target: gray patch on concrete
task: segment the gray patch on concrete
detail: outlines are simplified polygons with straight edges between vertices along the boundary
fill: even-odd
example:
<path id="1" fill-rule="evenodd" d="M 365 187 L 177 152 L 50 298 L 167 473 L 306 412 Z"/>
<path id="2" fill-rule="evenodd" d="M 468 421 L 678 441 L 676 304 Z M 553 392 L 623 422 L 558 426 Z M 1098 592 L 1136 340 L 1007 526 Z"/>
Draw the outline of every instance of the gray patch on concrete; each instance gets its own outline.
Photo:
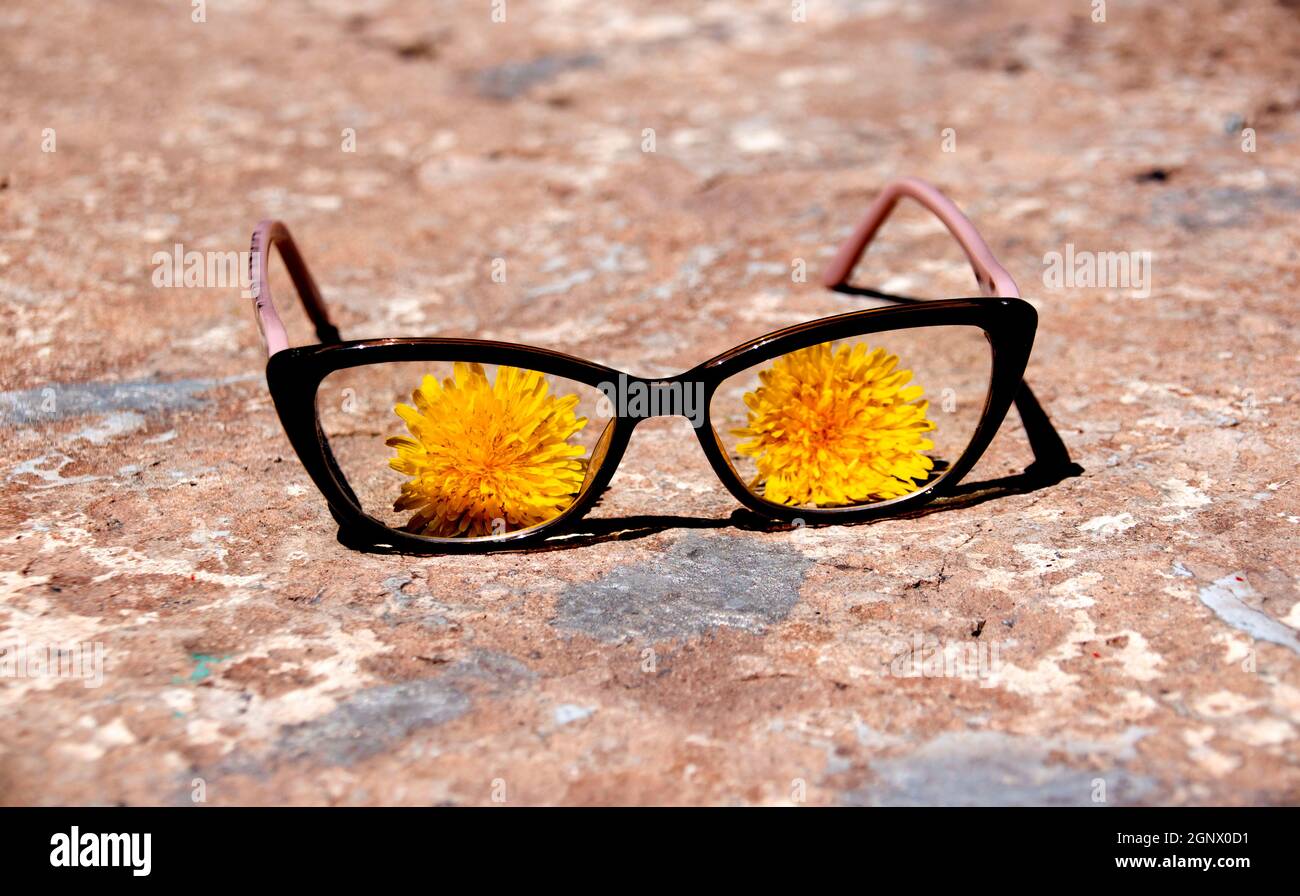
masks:
<path id="1" fill-rule="evenodd" d="M 655 640 L 689 638 L 723 626 L 756 632 L 787 617 L 797 602 L 801 585 L 811 561 L 792 548 L 743 537 L 686 535 L 652 563 L 618 567 L 597 581 L 570 586 L 559 596 L 554 626 L 582 632 L 615 643 L 631 636 Z"/>
<path id="2" fill-rule="evenodd" d="M 544 56 L 524 63 L 507 63 L 480 71 L 476 78 L 479 93 L 487 98 L 502 100 L 512 100 L 522 95 L 535 86 L 552 80 L 567 71 L 598 66 L 601 61 L 598 56 L 587 53 L 580 54 Z"/>
<path id="3" fill-rule="evenodd" d="M 94 382 L 75 384 L 56 384 L 20 391 L 0 392 L 0 422 L 9 425 L 24 425 L 95 414 L 120 414 L 125 411 L 149 414 L 194 409 L 206 403 L 199 396 L 219 386 L 257 379 L 258 373 L 223 378 L 165 381 L 146 379 L 114 383 Z"/>
<path id="4" fill-rule="evenodd" d="M 1271 616 L 1246 604 L 1242 598 L 1255 594 L 1254 590 L 1239 572 L 1221 578 L 1212 584 L 1199 589 L 1199 599 L 1224 622 L 1256 639 L 1280 645 L 1300 655 L 1300 638 L 1294 630 Z"/>
<path id="5" fill-rule="evenodd" d="M 524 663 L 512 656 L 495 651 L 485 650 L 475 650 L 464 660 L 455 664 L 449 671 L 448 675 L 465 679 L 472 679 L 489 683 L 495 689 L 509 689 L 534 679 L 536 674 Z"/>
<path id="6" fill-rule="evenodd" d="M 405 586 L 413 583 L 413 577 L 408 574 L 399 574 L 384 579 L 382 585 L 390 598 L 400 605 L 409 604 L 411 599 L 403 590 Z"/>
<path id="7" fill-rule="evenodd" d="M 844 795 L 845 804 L 860 806 L 1093 806 L 1134 804 L 1156 790 L 1153 780 L 1114 768 L 1103 772 L 1048 762 L 1054 744 L 995 732 L 960 732 L 944 733 L 907 754 L 871 764 L 877 778 L 872 783 Z"/>
<path id="8" fill-rule="evenodd" d="M 383 613 L 382 620 L 391 625 L 413 622 L 432 630 L 448 627 L 453 612 L 451 606 L 434 596 L 426 586 L 425 580 L 421 579 L 417 585 L 413 574 L 395 574 L 384 579 L 382 585 L 393 605 Z"/>
<path id="9" fill-rule="evenodd" d="M 1260 212 L 1267 208 L 1285 212 L 1300 211 L 1300 192 L 1290 187 L 1277 186 L 1266 189 L 1249 190 L 1238 187 L 1217 187 L 1206 189 L 1164 189 L 1152 202 L 1152 220 L 1158 226 L 1179 226 L 1192 231 L 1219 228 L 1238 228 L 1250 226 L 1257 220 Z"/>
<path id="10" fill-rule="evenodd" d="M 474 695 L 508 693 L 536 676 L 525 664 L 509 655 L 478 649 L 437 677 L 374 687 L 354 693 L 328 713 L 314 720 L 284 728 L 276 750 L 280 758 L 292 761 L 306 759 L 333 765 L 346 765 L 386 751 L 420 729 L 438 725 L 464 715 L 471 707 Z"/>
<path id="11" fill-rule="evenodd" d="M 375 687 L 357 692 L 322 717 L 287 728 L 281 736 L 277 751 L 282 757 L 290 759 L 311 758 L 333 765 L 346 765 L 385 751 L 419 729 L 452 720 L 468 712 L 471 700 L 452 683 L 449 675 L 434 678 Z"/>

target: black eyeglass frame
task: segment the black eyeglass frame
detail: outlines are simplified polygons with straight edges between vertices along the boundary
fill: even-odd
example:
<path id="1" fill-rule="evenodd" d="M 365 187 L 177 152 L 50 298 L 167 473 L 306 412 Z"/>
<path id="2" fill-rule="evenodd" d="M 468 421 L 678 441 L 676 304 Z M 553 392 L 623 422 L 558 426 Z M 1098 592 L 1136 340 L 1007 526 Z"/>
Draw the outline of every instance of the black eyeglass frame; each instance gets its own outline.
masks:
<path id="1" fill-rule="evenodd" d="M 847 285 L 846 277 L 899 197 L 910 196 L 935 211 L 967 250 L 983 289 L 1016 292 L 1014 284 L 982 243 L 969 245 L 974 228 L 941 194 L 918 180 L 893 181 L 827 273 L 826 286 L 849 295 L 865 295 L 898 303 L 895 307 L 859 310 L 791 326 L 753 339 L 672 378 L 647 379 L 552 350 L 502 342 L 455 338 L 391 338 L 343 341 L 328 317 L 321 295 L 285 225 L 265 220 L 254 233 L 252 248 L 254 299 L 269 355 L 266 371 L 269 390 L 291 444 L 350 543 L 413 553 L 472 553 L 534 546 L 562 533 L 596 503 L 614 475 L 635 427 L 650 416 L 629 414 L 615 406 L 602 460 L 571 505 L 553 519 L 526 529 L 469 539 L 424 536 L 392 527 L 365 512 L 336 461 L 320 421 L 317 402 L 318 387 L 332 372 L 361 366 L 397 362 L 466 362 L 522 368 L 596 387 L 617 381 L 653 387 L 703 385 L 703 418 L 694 429 L 703 451 L 721 482 L 742 505 L 759 515 L 782 521 L 853 523 L 905 512 L 952 492 L 983 454 L 1015 401 L 1031 444 L 1039 472 L 1059 471 L 1062 479 L 1072 466 L 1068 452 L 1023 379 L 1035 336 L 1038 312 L 1016 294 L 942 300 L 920 300 Z M 985 334 L 991 349 L 990 385 L 978 424 L 965 450 L 943 473 L 905 496 L 865 505 L 828 508 L 783 505 L 768 501 L 751 491 L 733 465 L 712 424 L 711 403 L 718 386 L 733 375 L 802 348 L 870 334 L 941 326 L 977 327 Z M 271 298 L 268 274 L 269 250 L 279 251 L 321 343 L 291 348 Z M 970 229 L 954 227 L 953 213 Z"/>

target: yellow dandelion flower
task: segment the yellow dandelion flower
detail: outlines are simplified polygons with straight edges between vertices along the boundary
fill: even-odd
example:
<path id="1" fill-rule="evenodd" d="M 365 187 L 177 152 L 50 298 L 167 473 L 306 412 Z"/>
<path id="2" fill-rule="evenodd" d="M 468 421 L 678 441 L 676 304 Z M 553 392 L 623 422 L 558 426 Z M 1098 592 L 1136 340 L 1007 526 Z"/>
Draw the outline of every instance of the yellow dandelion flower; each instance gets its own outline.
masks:
<path id="1" fill-rule="evenodd" d="M 761 386 L 743 397 L 749 409 L 748 426 L 733 433 L 748 440 L 736 446 L 739 453 L 756 459 L 757 475 L 750 488 L 763 484 L 763 496 L 774 503 L 794 505 L 844 506 L 899 497 L 916 490 L 934 468 L 932 459 L 922 453 L 935 447 L 923 434 L 934 430 L 920 386 L 910 385 L 912 371 L 896 369 L 900 359 L 879 348 L 871 352 L 865 343 L 839 347 L 826 343 L 784 355 L 759 374 Z"/>
<path id="2" fill-rule="evenodd" d="M 393 506 L 396 511 L 415 511 L 406 526 L 407 531 L 434 537 L 477 537 L 530 527 L 557 517 L 573 502 L 583 483 L 586 469 L 585 448 L 568 441 L 587 424 L 587 418 L 574 416 L 578 395 L 553 396 L 542 373 L 502 366 L 491 384 L 480 364 L 455 362 L 453 376 L 441 381 L 427 374 L 412 395 L 414 407 L 398 404 L 394 412 L 405 422 L 411 437 L 397 436 L 385 440 L 398 454 L 388 462 L 393 469 L 410 477 Z"/>

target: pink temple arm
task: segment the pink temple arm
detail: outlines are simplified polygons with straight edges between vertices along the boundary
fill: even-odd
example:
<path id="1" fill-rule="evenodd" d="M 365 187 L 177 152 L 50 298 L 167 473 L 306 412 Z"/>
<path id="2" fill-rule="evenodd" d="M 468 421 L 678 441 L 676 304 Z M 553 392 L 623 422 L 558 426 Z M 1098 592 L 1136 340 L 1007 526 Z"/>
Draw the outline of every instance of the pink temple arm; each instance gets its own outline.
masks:
<path id="1" fill-rule="evenodd" d="M 268 357 L 288 348 L 287 333 L 274 305 L 269 279 L 270 249 L 277 248 L 321 343 L 335 343 L 340 341 L 339 332 L 329 319 L 324 302 L 317 286 L 286 226 L 279 221 L 265 220 L 257 226 L 252 239 L 250 266 L 253 298 Z"/>
<path id="2" fill-rule="evenodd" d="M 832 289 L 846 285 L 849 276 L 881 226 L 887 219 L 901 198 L 906 197 L 914 199 L 937 216 L 965 251 L 984 296 L 1019 297 L 1018 288 L 1009 273 L 1001 266 L 984 240 L 970 221 L 951 200 L 929 183 L 915 178 L 903 178 L 889 182 L 871 206 L 864 220 L 843 245 L 825 273 L 822 283 Z"/>
<path id="3" fill-rule="evenodd" d="M 890 182 L 875 201 L 861 224 L 842 247 L 824 275 L 823 284 L 832 289 L 853 294 L 862 294 L 908 303 L 921 300 L 851 286 L 846 282 L 876 233 L 902 197 L 911 197 L 939 217 L 965 251 L 984 296 L 1019 298 L 1019 291 L 1012 277 L 998 262 L 974 226 L 953 203 L 932 185 L 915 178 L 906 178 Z M 1081 473 L 1083 469 L 1072 462 L 1067 448 L 1028 385 L 1022 382 L 1016 396 L 1015 402 L 1035 459 L 1025 473 L 1032 471 L 1054 482 Z"/>

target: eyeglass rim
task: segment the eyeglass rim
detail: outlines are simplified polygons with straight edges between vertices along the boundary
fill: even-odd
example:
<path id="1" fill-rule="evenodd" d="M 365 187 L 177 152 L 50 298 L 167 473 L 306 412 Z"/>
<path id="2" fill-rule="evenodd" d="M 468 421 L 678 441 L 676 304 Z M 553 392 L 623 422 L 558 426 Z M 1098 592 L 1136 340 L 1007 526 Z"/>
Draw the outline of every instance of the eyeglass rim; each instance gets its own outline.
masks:
<path id="1" fill-rule="evenodd" d="M 891 315 L 908 316 L 917 325 L 938 324 L 938 315 L 955 314 L 1001 322 L 986 328 L 993 349 L 992 384 L 977 433 L 958 462 L 935 483 L 902 498 L 851 508 L 793 508 L 768 502 L 748 491 L 727 460 L 711 425 L 697 427 L 697 435 L 715 473 L 741 504 L 771 519 L 828 519 L 844 523 L 895 513 L 950 492 L 982 455 L 1014 402 L 1035 459 L 1025 471 L 1043 482 L 1057 482 L 1082 472 L 1023 376 L 1032 346 L 1037 316 L 974 225 L 946 195 L 924 180 L 903 177 L 887 182 L 827 268 L 821 282 L 834 292 L 898 302 L 903 307 L 866 309 L 809 322 L 766 334 L 732 349 L 674 378 L 694 377 L 717 383 L 733 368 L 762 363 L 765 351 L 776 354 L 838 338 L 836 327 L 870 326 L 853 335 L 884 331 Z M 364 515 L 330 451 L 316 412 L 315 389 L 302 401 L 301 373 L 335 362 L 370 363 L 384 353 L 413 351 L 399 346 L 461 346 L 457 351 L 487 350 L 526 355 L 545 372 L 553 365 L 580 383 L 588 376 L 615 377 L 621 372 L 546 349 L 474 339 L 420 338 L 342 341 L 317 286 L 287 227 L 281 221 L 263 220 L 253 234 L 250 257 L 251 294 L 268 358 L 267 379 L 286 434 L 340 524 L 340 538 L 382 545 L 404 541 L 400 548 L 419 553 L 476 552 L 525 546 L 551 537 L 564 523 L 586 514 L 608 484 L 637 422 L 615 417 L 608 451 L 596 478 L 564 513 L 534 528 L 477 539 L 433 539 L 404 532 Z M 967 257 L 983 298 L 933 301 L 891 294 L 850 284 L 849 278 L 893 211 L 904 198 L 915 201 L 939 219 Z M 292 349 L 272 297 L 269 270 L 270 251 L 277 249 L 321 344 Z"/>
<path id="2" fill-rule="evenodd" d="M 1033 306 L 1021 299 L 979 297 L 930 302 L 923 305 L 859 310 L 787 327 L 752 339 L 673 377 L 646 378 L 550 349 L 500 341 L 439 337 L 380 338 L 288 348 L 273 355 L 267 362 L 268 386 L 291 443 L 339 522 L 367 542 L 403 550 L 449 552 L 518 547 L 548 539 L 567 524 L 585 515 L 611 481 L 636 426 L 646 418 L 616 412 L 610 422 L 614 429 L 599 470 L 572 504 L 553 519 L 523 530 L 469 539 L 424 536 L 394 528 L 366 512 L 342 473 L 321 423 L 316 393 L 327 376 L 339 370 L 396 362 L 467 361 L 528 369 L 595 387 L 625 377 L 627 383 L 703 383 L 705 415 L 695 433 L 716 476 L 738 501 L 756 513 L 777 520 L 854 522 L 924 504 L 957 483 L 984 452 L 1011 404 L 1031 351 L 1037 316 Z M 774 504 L 749 490 L 717 442 L 709 408 L 718 385 L 737 373 L 802 348 L 851 337 L 937 326 L 969 326 L 982 330 L 991 345 L 990 383 L 986 401 L 968 447 L 940 478 L 907 496 L 855 507 L 815 508 Z"/>

